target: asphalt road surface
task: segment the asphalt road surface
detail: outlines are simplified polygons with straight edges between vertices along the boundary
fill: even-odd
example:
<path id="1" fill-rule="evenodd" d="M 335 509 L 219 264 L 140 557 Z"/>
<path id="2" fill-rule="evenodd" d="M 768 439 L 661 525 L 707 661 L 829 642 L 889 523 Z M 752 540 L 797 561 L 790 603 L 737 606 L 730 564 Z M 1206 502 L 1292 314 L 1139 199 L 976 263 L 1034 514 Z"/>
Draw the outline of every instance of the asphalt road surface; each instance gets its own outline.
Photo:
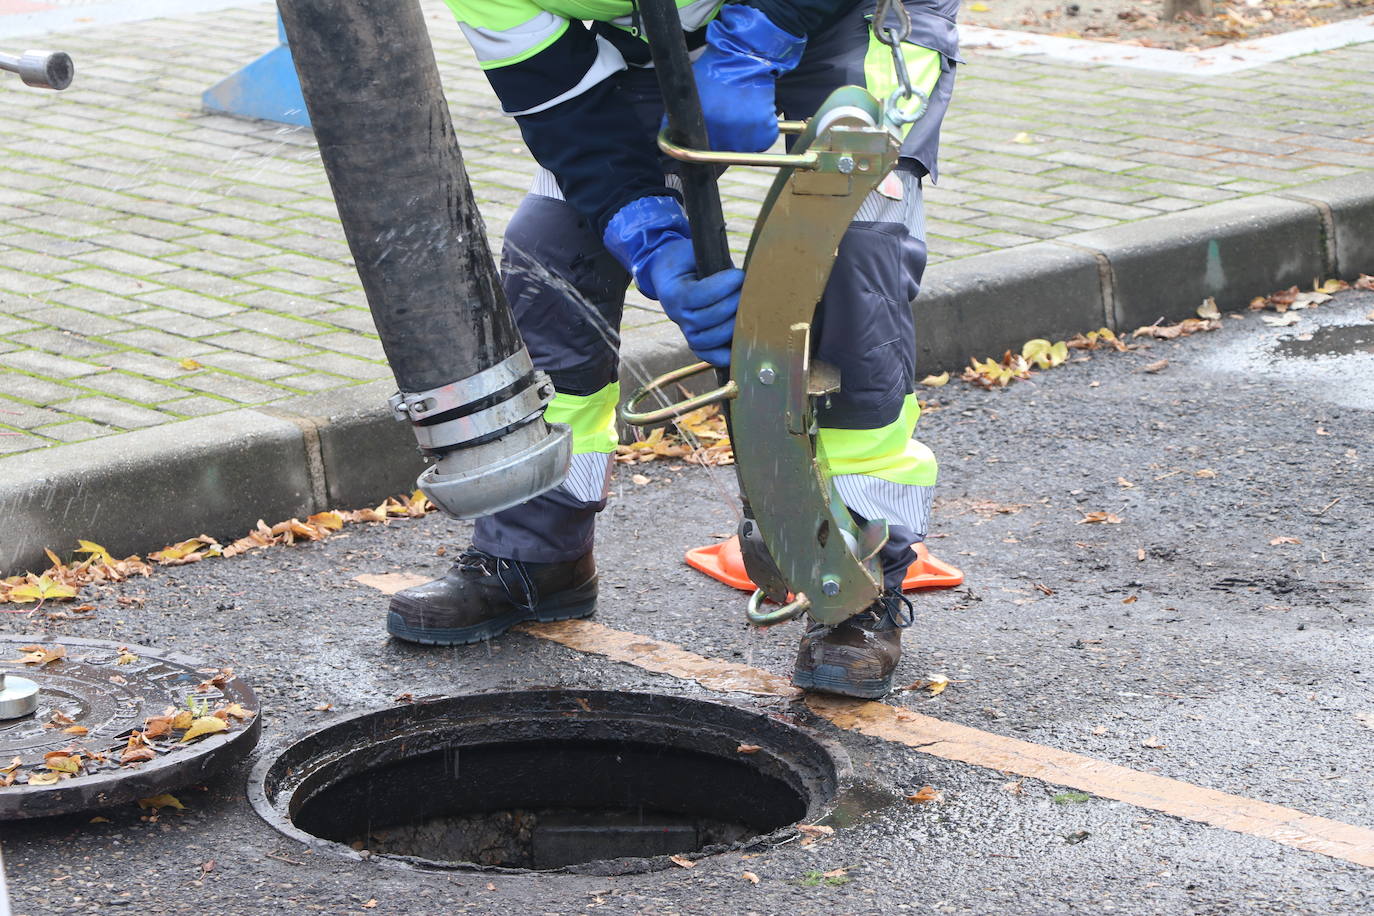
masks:
<path id="1" fill-rule="evenodd" d="M 1350 292 L 1278 329 L 1249 314 L 1216 331 L 1125 353 L 1097 353 L 994 393 L 957 382 L 922 393 L 933 405 L 919 428 L 943 462 L 933 552 L 965 570 L 967 587 L 919 594 L 898 683 L 943 673 L 952 683 L 941 695 L 909 690 L 886 701 L 931 717 L 1367 828 L 1374 827 L 1374 471 L 1374 294 Z M 391 643 L 382 628 L 386 597 L 353 579 L 362 573 L 442 573 L 468 527 L 433 515 L 421 520 L 352 527 L 326 541 L 171 569 L 98 593 L 93 619 L 69 623 L 6 614 L 6 630 L 139 643 L 229 663 L 258 689 L 266 726 L 260 754 L 342 714 L 391 705 L 397 697 L 541 686 L 609 687 L 675 693 L 790 714 L 846 749 L 865 800 L 828 839 L 710 856 L 695 866 L 620 877 L 427 873 L 308 850 L 268 828 L 245 801 L 246 767 L 179 795 L 187 809 L 150 815 L 133 807 L 3 827 L 14 913 L 361 913 L 1053 913 L 1359 913 L 1374 907 L 1371 867 L 1105 798 L 1066 798 L 1064 788 L 837 728 L 788 699 L 725 693 L 522 634 L 456 650 Z M 661 463 L 618 469 L 598 548 L 602 577 L 601 623 L 713 658 L 789 673 L 800 624 L 752 634 L 742 626 L 743 596 L 684 567 L 682 551 L 733 531 L 730 470 Z M 929 784 L 944 800 L 914 805 L 901 798 Z M 1119 522 L 1083 520 L 1107 512 Z"/>

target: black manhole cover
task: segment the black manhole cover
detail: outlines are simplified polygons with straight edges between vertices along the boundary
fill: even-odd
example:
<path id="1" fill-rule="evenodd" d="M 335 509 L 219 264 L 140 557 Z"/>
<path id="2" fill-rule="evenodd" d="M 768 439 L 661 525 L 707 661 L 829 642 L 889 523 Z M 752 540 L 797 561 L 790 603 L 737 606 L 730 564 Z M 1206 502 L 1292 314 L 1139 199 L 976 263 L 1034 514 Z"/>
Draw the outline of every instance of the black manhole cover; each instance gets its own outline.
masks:
<path id="1" fill-rule="evenodd" d="M 440 698 L 349 717 L 312 733 L 254 766 L 248 791 L 255 809 L 277 829 L 299 841 L 355 857 L 378 857 L 424 867 L 561 870 L 607 875 L 669 866 L 671 854 L 717 852 L 784 836 L 790 825 L 822 817 L 835 794 L 843 767 L 828 748 L 807 732 L 777 718 L 728 705 L 663 695 L 601 691 L 541 690 Z"/>
<path id="2" fill-rule="evenodd" d="M 0 638 L 0 659 L 7 674 L 38 683 L 38 708 L 28 716 L 0 721 L 0 784 L 15 776 L 14 784 L 0 787 L 0 820 L 32 818 L 92 809 L 150 797 L 200 781 L 227 764 L 241 759 L 256 745 L 261 729 L 256 698 L 247 684 L 219 669 L 186 657 L 162 654 L 150 648 L 81 639 L 6 635 Z M 235 704 L 252 714 L 242 719 L 227 717 L 230 729 L 188 742 L 179 741 L 184 732 L 174 730 L 148 741 L 153 759 L 125 764 L 119 761 L 133 732 L 168 709 L 208 712 Z M 51 778 L 44 755 L 70 750 L 80 757 L 78 774 L 62 774 L 53 785 L 27 784 L 30 777 Z M 56 652 L 58 645 L 66 651 L 64 656 L 40 666 L 15 663 L 29 646 Z"/>

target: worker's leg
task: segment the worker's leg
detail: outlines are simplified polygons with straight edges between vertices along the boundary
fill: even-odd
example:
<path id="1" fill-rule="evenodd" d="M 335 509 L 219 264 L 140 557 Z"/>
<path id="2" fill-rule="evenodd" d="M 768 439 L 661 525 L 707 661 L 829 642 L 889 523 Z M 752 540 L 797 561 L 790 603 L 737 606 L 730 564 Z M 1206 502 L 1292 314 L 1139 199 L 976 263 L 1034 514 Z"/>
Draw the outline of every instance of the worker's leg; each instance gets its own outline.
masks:
<path id="1" fill-rule="evenodd" d="M 866 697 L 878 697 L 889 690 L 901 651 L 900 630 L 910 623 L 910 606 L 901 595 L 901 579 L 913 559 L 912 546 L 926 538 L 937 467 L 930 450 L 912 438 L 919 412 L 914 392 L 915 332 L 911 306 L 918 293 L 926 262 L 921 176 L 934 173 L 939 126 L 953 86 L 953 22 L 913 7 L 912 35 L 926 44 L 902 46 L 912 83 L 931 99 L 927 112 L 905 136 L 900 167 L 865 202 L 843 238 L 815 323 L 816 356 L 840 368 L 841 390 L 819 409 L 818 449 L 827 457 L 833 480 L 845 504 L 858 519 L 887 521 L 890 538 L 881 553 L 885 596 L 871 608 L 835 628 L 812 623 L 802 641 L 793 678 L 799 686 Z M 836 86 L 864 83 L 883 101 L 895 82 L 890 49 L 873 39 L 861 6 L 811 43 L 799 69 L 779 83 L 779 97 L 788 118 L 809 117 Z"/>
<path id="2" fill-rule="evenodd" d="M 508 227 L 503 246 L 503 286 L 536 368 L 549 374 L 557 393 L 544 418 L 573 427 L 573 453 L 570 475 L 561 486 L 528 502 L 477 521 L 471 550 L 465 551 L 445 577 L 397 593 L 392 600 L 387 629 L 397 637 L 425 643 L 456 644 L 492 638 L 524 619 L 554 620 L 588 616 L 595 611 L 597 583 L 592 547 L 595 514 L 606 504 L 610 469 L 617 440 L 614 419 L 618 396 L 619 323 L 628 277 L 584 219 L 562 200 L 551 176 L 542 171 Z"/>
<path id="3" fill-rule="evenodd" d="M 841 388 L 819 411 L 818 449 L 826 458 L 835 485 L 848 509 L 861 520 L 885 520 L 889 537 L 881 552 L 885 594 L 874 606 L 836 627 L 812 623 L 801 641 L 793 681 L 804 688 L 872 698 L 890 691 L 901 652 L 901 630 L 911 622 L 910 605 L 901 594 L 902 577 L 913 559 L 912 546 L 926 537 L 937 468 L 930 450 L 912 438 L 919 412 L 914 389 L 914 331 L 910 301 L 915 298 L 926 261 L 919 178 L 901 171 L 883 192 L 872 195 L 845 235 L 816 322 L 818 358 L 840 368 Z"/>
<path id="4" fill-rule="evenodd" d="M 920 412 L 914 391 L 915 330 L 910 302 L 916 298 L 927 259 L 920 182 L 911 172 L 899 172 L 890 177 L 884 190 L 871 195 L 846 233 L 817 316 L 817 357 L 840 368 L 841 389 L 819 410 L 818 450 L 825 456 L 842 500 L 857 516 L 887 520 L 890 540 L 882 551 L 885 588 L 900 592 L 903 575 L 913 559 L 911 548 L 926 537 L 937 466 L 931 450 L 912 438 Z"/>
<path id="5" fill-rule="evenodd" d="M 546 413 L 547 421 L 570 424 L 574 435 L 574 456 L 568 480 L 552 492 L 477 522 L 472 543 L 480 550 L 507 559 L 543 563 L 570 561 L 588 553 L 592 546 L 595 514 L 604 506 L 616 442 L 615 409 L 619 398 L 618 373 L 619 323 L 629 276 L 605 249 L 589 224 L 560 197 L 550 174 L 541 171 L 533 193 L 521 204 L 504 237 L 502 266 L 505 291 L 536 368 L 548 373 L 558 393 Z"/>

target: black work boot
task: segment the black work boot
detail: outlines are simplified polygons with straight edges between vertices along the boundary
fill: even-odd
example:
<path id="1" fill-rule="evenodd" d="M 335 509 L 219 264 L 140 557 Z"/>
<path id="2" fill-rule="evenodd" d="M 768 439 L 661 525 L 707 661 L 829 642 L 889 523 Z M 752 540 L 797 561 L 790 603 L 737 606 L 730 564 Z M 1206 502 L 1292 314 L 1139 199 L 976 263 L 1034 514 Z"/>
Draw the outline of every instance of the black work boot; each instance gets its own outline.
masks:
<path id="1" fill-rule="evenodd" d="M 881 698 L 891 690 L 896 666 L 901 656 L 901 630 L 911 625 L 913 618 L 911 602 L 899 592 L 888 591 L 866 610 L 835 626 L 811 622 L 801 640 L 793 676 L 794 685 L 805 689 L 871 699 Z"/>
<path id="2" fill-rule="evenodd" d="M 397 592 L 392 598 L 387 623 L 388 632 L 398 639 L 430 645 L 456 645 L 473 643 L 499 636 L 518 623 L 529 621 L 547 622 L 588 617 L 595 613 L 599 585 L 592 552 L 575 560 L 557 563 L 531 563 L 498 558 L 471 547 L 461 554 L 458 560 L 444 577 Z"/>

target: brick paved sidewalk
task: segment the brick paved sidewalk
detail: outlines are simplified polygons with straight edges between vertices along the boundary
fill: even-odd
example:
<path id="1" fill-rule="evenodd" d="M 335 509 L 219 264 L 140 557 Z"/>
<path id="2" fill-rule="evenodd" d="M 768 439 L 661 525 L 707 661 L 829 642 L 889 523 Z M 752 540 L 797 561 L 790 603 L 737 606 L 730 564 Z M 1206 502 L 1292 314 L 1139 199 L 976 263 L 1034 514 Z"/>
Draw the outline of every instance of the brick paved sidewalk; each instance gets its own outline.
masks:
<path id="1" fill-rule="evenodd" d="M 0 455 L 347 386 L 388 375 L 308 132 L 200 113 L 199 93 L 275 43 L 274 6 L 99 28 L 26 42 L 69 50 L 79 66 L 75 86 L 59 96 L 0 81 Z M 945 130 L 941 184 L 927 198 L 933 262 L 1374 168 L 1374 98 L 1366 91 L 1374 44 L 1308 56 L 1210 80 L 970 53 Z M 495 240 L 528 186 L 532 167 L 510 119 L 503 117 L 444 6 L 427 0 L 433 36 L 472 180 Z M 770 176 L 738 169 L 722 185 L 738 249 Z M 639 299 L 627 316 L 626 331 L 665 320 L 652 304 Z"/>

